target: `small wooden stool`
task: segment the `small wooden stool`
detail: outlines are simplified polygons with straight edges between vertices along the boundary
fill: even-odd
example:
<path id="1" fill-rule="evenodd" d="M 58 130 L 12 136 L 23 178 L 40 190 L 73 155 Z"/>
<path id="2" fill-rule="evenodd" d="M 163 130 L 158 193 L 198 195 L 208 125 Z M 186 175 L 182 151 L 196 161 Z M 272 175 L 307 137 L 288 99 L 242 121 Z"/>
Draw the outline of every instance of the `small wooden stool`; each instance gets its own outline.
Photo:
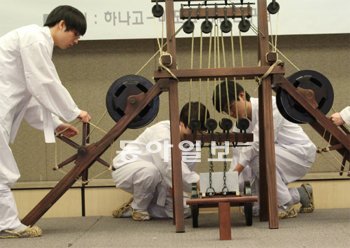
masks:
<path id="1" fill-rule="evenodd" d="M 252 208 L 253 202 L 257 202 L 257 196 L 212 196 L 214 197 L 196 198 L 192 198 L 186 201 L 187 204 L 191 206 L 192 214 L 192 221 L 193 227 L 198 227 L 198 222 L 199 208 L 204 207 L 219 207 L 219 224 L 220 240 L 231 240 L 231 225 L 230 206 L 244 206 L 245 217 L 246 219 L 246 224 L 251 227 L 252 223 Z"/>

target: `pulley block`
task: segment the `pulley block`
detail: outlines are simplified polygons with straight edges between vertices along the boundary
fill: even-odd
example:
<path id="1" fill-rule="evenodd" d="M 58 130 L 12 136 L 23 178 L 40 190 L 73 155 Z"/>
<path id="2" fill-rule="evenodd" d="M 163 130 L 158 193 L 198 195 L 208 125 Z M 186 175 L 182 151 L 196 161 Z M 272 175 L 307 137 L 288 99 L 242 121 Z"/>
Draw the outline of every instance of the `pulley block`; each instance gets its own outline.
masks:
<path id="1" fill-rule="evenodd" d="M 272 0 L 272 2 L 270 2 L 267 8 L 267 9 L 270 14 L 274 14 L 278 13 L 278 12 L 280 8 L 280 6 L 278 2 L 275 1 L 277 0 Z"/>
<path id="2" fill-rule="evenodd" d="M 106 104 L 107 110 L 112 119 L 117 122 L 122 118 L 125 114 L 126 107 L 128 103 L 128 97 L 133 95 L 137 95 L 142 93 L 146 93 L 153 85 L 149 80 L 141 76 L 135 75 L 127 75 L 120 78 L 113 82 L 108 91 L 106 97 Z M 139 128 L 145 126 L 151 122 L 156 116 L 158 112 L 159 108 L 159 97 L 156 97 L 138 114 L 128 126 L 128 128 L 134 129 Z"/>
<path id="3" fill-rule="evenodd" d="M 212 21 L 211 23 L 209 20 L 206 20 L 202 22 L 201 26 L 201 30 L 202 32 L 207 34 L 211 32 L 213 27 Z"/>
<path id="4" fill-rule="evenodd" d="M 205 125 L 209 132 L 213 132 L 217 127 L 217 121 L 214 119 L 211 118 L 207 119 L 207 120 Z"/>
<path id="5" fill-rule="evenodd" d="M 231 32 L 232 28 L 232 23 L 228 20 L 225 17 L 225 20 L 221 22 L 220 27 L 220 28 L 223 33 L 227 33 Z"/>
<path id="6" fill-rule="evenodd" d="M 223 118 L 219 123 L 220 128 L 225 132 L 229 132 L 232 128 L 233 127 L 233 123 L 230 119 L 226 118 Z"/>
<path id="7" fill-rule="evenodd" d="M 243 19 L 239 22 L 239 26 L 238 27 L 241 32 L 245 32 L 249 31 L 249 30 L 251 26 L 251 25 L 250 21 L 245 19 L 246 18 L 241 18 Z"/>
<path id="8" fill-rule="evenodd" d="M 158 4 L 158 3 L 157 1 L 156 6 L 155 4 L 152 8 L 152 12 L 153 16 L 158 18 L 162 16 L 163 16 L 164 12 L 164 10 L 162 6 Z"/>
<path id="9" fill-rule="evenodd" d="M 189 126 L 189 127 L 192 131 L 194 133 L 201 130 L 201 124 L 200 120 L 196 120 L 194 119 L 190 121 Z"/>
<path id="10" fill-rule="evenodd" d="M 248 129 L 250 124 L 248 119 L 246 118 L 240 118 L 239 120 L 238 118 L 236 125 L 238 129 L 242 132 L 244 132 Z"/>
<path id="11" fill-rule="evenodd" d="M 195 27 L 193 22 L 190 19 L 188 20 L 185 22 L 184 21 L 183 27 L 183 31 L 188 34 L 194 33 L 193 32 Z"/>
<path id="12" fill-rule="evenodd" d="M 310 70 L 304 70 L 296 72 L 287 78 L 290 83 L 296 88 L 300 90 L 312 90 L 314 95 L 315 100 L 318 105 L 317 107 L 322 113 L 327 114 L 331 108 L 333 104 L 334 96 L 333 88 L 329 80 L 325 76 L 320 73 L 316 71 Z M 279 87 L 276 93 L 276 100 L 277 106 L 279 110 L 283 117 L 292 122 L 301 124 L 302 123 L 310 123 L 314 121 L 314 119 L 305 109 L 305 108 L 295 101 L 286 91 Z"/>

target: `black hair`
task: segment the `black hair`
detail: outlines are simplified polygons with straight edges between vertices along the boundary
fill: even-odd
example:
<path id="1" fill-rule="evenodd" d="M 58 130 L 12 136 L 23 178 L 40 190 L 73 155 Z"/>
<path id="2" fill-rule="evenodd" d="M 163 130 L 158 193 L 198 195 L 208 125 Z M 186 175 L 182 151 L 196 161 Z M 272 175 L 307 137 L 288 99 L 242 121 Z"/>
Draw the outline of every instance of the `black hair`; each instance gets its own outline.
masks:
<path id="1" fill-rule="evenodd" d="M 229 111 L 230 106 L 227 105 L 230 105 L 235 101 L 239 101 L 239 96 L 242 92 L 245 93 L 245 99 L 250 102 L 250 96 L 239 83 L 231 80 L 225 80 L 216 86 L 213 95 L 212 99 L 215 109 L 219 112 L 224 112 L 228 113 Z"/>
<path id="2" fill-rule="evenodd" d="M 54 26 L 62 20 L 65 22 L 66 27 L 66 31 L 74 30 L 78 32 L 80 36 L 81 35 L 84 35 L 86 31 L 87 27 L 86 19 L 84 15 L 77 9 L 71 6 L 66 5 L 62 5 L 57 7 L 51 11 L 46 20 L 44 26 L 52 27 Z"/>
<path id="3" fill-rule="evenodd" d="M 201 131 L 205 131 L 206 130 L 205 123 L 208 118 L 210 118 L 210 115 L 208 110 L 205 105 L 199 102 L 190 102 L 185 104 L 182 108 L 180 115 L 180 120 L 183 124 L 184 122 L 185 127 L 190 127 L 190 122 L 193 121 L 199 121 L 200 125 L 200 129 Z"/>

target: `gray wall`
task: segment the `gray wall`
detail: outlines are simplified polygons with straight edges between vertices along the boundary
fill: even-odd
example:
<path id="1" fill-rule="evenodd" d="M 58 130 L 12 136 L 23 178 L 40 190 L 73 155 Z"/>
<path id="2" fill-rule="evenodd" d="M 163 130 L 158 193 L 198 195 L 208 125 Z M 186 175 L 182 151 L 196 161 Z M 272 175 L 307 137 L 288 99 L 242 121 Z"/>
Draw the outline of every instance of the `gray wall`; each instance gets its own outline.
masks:
<path id="1" fill-rule="evenodd" d="M 109 130 L 114 124 L 113 120 L 106 114 L 105 99 L 106 93 L 111 84 L 119 77 L 129 74 L 135 74 L 158 49 L 157 40 L 109 40 L 107 41 L 81 41 L 78 46 L 64 51 L 55 50 L 53 60 L 63 83 L 68 89 L 80 108 L 89 111 L 93 117 L 92 122 L 104 130 Z M 310 69 L 318 71 L 325 75 L 332 83 L 334 90 L 335 98 L 333 108 L 338 111 L 349 104 L 349 88 L 348 76 L 350 57 L 350 35 L 312 35 L 308 36 L 284 36 L 278 37 L 278 48 L 300 69 Z M 20 181 L 50 181 L 62 178 L 62 173 L 51 170 L 56 162 L 60 162 L 74 154 L 75 150 L 66 144 L 59 141 L 56 145 L 43 143 L 43 134 L 23 123 L 14 145 L 12 147 L 22 175 Z M 330 154 L 318 155 L 317 160 L 311 171 L 316 172 L 330 172 L 339 170 L 340 157 L 334 152 Z M 257 66 L 257 42 L 255 37 L 243 37 L 244 66 Z M 177 61 L 179 68 L 190 68 L 191 39 L 177 39 Z M 192 87 L 193 100 L 199 100 L 198 92 L 199 86 L 195 82 L 191 88 L 188 83 L 180 83 L 179 95 L 180 99 L 180 108 L 189 98 L 189 92 Z M 168 111 L 167 92 L 161 95 L 160 111 L 154 122 L 168 118 Z M 155 59 L 139 74 L 152 81 L 153 72 L 157 66 L 157 59 Z M 307 125 L 302 125 L 316 145 L 324 146 L 325 142 Z M 119 139 L 134 139 L 145 128 L 128 130 Z M 110 162 L 119 146 L 117 141 L 103 156 L 106 161 Z M 96 163 L 90 170 L 90 177 L 94 177 L 104 171 L 106 167 Z M 257 96 L 255 81 L 242 82 L 253 96 Z M 91 135 L 91 142 L 98 141 L 104 134 L 100 129 L 94 129 Z M 282 57 L 278 57 L 286 63 L 286 75 L 296 72 L 295 68 Z M 236 66 L 240 65 L 238 37 L 235 41 L 236 52 L 235 50 Z M 199 57 L 198 53 L 199 39 L 195 39 L 196 54 L 194 59 L 197 69 Z M 231 67 L 229 51 L 230 44 L 225 42 L 227 63 Z M 205 104 L 206 86 L 203 82 L 201 98 Z M 223 117 L 218 114 L 209 105 L 211 114 L 217 119 Z M 205 50 L 203 54 L 204 58 L 208 56 L 207 50 L 208 42 L 204 41 Z M 108 171 L 97 178 L 111 178 Z M 199 170 L 203 171 L 207 169 L 205 160 Z M 74 140 L 80 144 L 81 136 Z M 68 165 L 63 169 L 67 171 L 72 165 Z M 208 65 L 205 59 L 203 65 Z"/>

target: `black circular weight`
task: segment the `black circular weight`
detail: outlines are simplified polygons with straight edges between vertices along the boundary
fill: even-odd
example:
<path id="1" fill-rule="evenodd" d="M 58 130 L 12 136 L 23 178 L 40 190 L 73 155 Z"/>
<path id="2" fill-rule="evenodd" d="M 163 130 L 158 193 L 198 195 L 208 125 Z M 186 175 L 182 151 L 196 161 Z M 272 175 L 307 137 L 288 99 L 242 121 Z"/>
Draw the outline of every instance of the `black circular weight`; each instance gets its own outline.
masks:
<path id="1" fill-rule="evenodd" d="M 334 98 L 334 93 L 333 88 L 329 80 L 325 76 L 320 73 L 316 71 L 310 70 L 303 70 L 297 72 L 293 74 L 287 78 L 290 83 L 292 83 L 294 87 L 304 89 L 309 89 L 313 91 L 315 96 L 315 99 L 318 104 L 318 108 L 322 113 L 327 114 L 331 108 L 333 104 Z M 305 108 L 298 103 L 283 89 L 279 88 L 276 93 L 276 100 L 277 106 L 281 114 L 288 120 L 295 123 L 309 123 L 314 121 L 314 119 L 305 109 Z"/>
<path id="2" fill-rule="evenodd" d="M 267 8 L 267 9 L 270 14 L 274 14 L 278 13 L 278 12 L 280 8 L 280 7 L 279 3 L 274 0 L 271 2 L 270 2 Z"/>
<path id="3" fill-rule="evenodd" d="M 236 124 L 237 128 L 241 131 L 243 131 L 247 130 L 250 124 L 248 119 L 246 118 L 242 118 L 238 119 Z"/>
<path id="4" fill-rule="evenodd" d="M 112 119 L 117 122 L 125 115 L 125 111 L 127 104 L 128 97 L 132 95 L 137 95 L 141 93 L 146 93 L 153 85 L 149 80 L 141 76 L 135 75 L 127 75 L 120 78 L 113 82 L 108 91 L 106 97 L 106 104 L 107 110 Z M 134 129 L 142 127 L 150 123 L 156 116 L 158 112 L 159 108 L 159 97 L 157 96 L 140 112 L 128 126 L 128 128 Z"/>
<path id="5" fill-rule="evenodd" d="M 194 30 L 194 26 L 195 28 L 194 24 L 191 20 L 187 20 L 183 25 L 183 31 L 188 34 L 191 34 Z"/>
<path id="6" fill-rule="evenodd" d="M 229 20 L 225 20 L 221 22 L 220 27 L 220 28 L 223 33 L 227 33 L 231 32 L 232 28 L 232 24 Z"/>
<path id="7" fill-rule="evenodd" d="M 201 130 L 201 122 L 198 120 L 193 119 L 193 120 L 190 121 L 189 126 L 192 131 L 192 132 L 196 132 Z"/>
<path id="8" fill-rule="evenodd" d="M 220 128 L 224 131 L 228 131 L 233 127 L 233 123 L 230 119 L 226 118 L 223 118 L 219 123 Z"/>
<path id="9" fill-rule="evenodd" d="M 209 118 L 209 120 L 208 118 L 205 125 L 209 132 L 213 132 L 217 127 L 217 121 L 214 119 Z"/>
<path id="10" fill-rule="evenodd" d="M 206 21 L 202 22 L 201 26 L 201 30 L 202 32 L 207 34 L 211 32 L 213 27 L 212 21 L 211 23 L 209 20 L 204 20 Z"/>
<path id="11" fill-rule="evenodd" d="M 152 8 L 152 12 L 153 16 L 158 18 L 162 16 L 163 16 L 164 12 L 164 10 L 162 6 L 158 4 L 154 5 Z"/>
<path id="12" fill-rule="evenodd" d="M 250 29 L 251 25 L 249 21 L 245 19 L 243 19 L 239 22 L 239 26 L 238 27 L 241 32 L 246 32 Z"/>

